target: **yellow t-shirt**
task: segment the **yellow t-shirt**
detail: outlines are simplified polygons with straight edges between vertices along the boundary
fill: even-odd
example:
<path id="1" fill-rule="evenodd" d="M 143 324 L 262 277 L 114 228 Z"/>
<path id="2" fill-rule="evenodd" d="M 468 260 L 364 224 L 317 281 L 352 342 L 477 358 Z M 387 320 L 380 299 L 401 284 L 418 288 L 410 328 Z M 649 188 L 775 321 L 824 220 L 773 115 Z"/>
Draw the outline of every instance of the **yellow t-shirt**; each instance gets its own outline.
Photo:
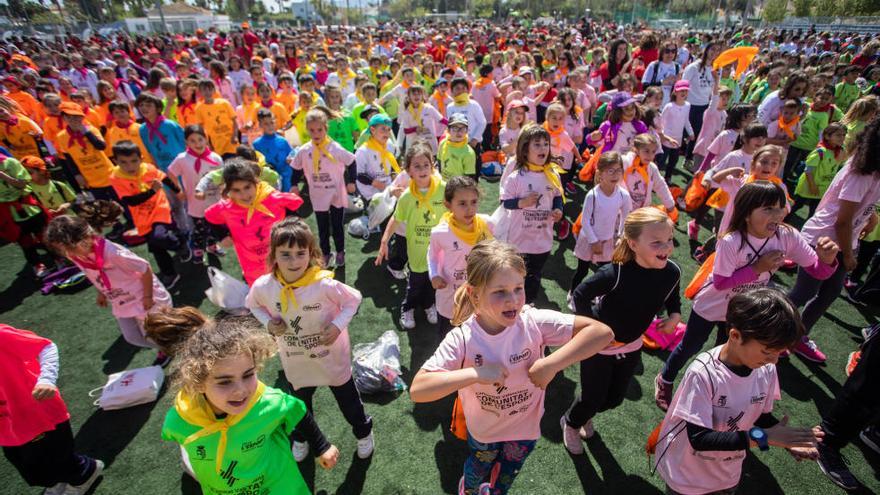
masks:
<path id="1" fill-rule="evenodd" d="M 236 149 L 236 145 L 231 142 L 234 136 L 234 122 L 236 117 L 234 109 L 229 102 L 224 99 L 217 99 L 210 103 L 201 103 L 196 106 L 195 114 L 197 122 L 203 126 L 211 144 L 211 150 L 222 156 L 228 153 L 234 153 Z"/>
<path id="2" fill-rule="evenodd" d="M 59 154 L 69 154 L 80 173 L 84 178 L 88 188 L 110 187 L 110 175 L 113 165 L 103 150 L 96 149 L 84 136 L 80 142 L 73 141 L 65 128 L 58 135 L 56 139 Z M 97 135 L 101 135 L 95 128 L 87 125 L 87 130 Z"/>
<path id="3" fill-rule="evenodd" d="M 155 161 L 146 149 L 139 134 L 140 125 L 132 121 L 127 128 L 121 128 L 114 122 L 109 124 L 104 137 L 107 145 L 106 152 L 107 156 L 112 156 L 113 152 L 112 149 L 114 144 L 120 141 L 128 140 L 133 142 L 137 145 L 141 152 L 142 160 L 148 163 L 155 163 Z"/>
<path id="4" fill-rule="evenodd" d="M 40 156 L 36 140 L 43 133 L 39 126 L 31 119 L 19 113 L 18 118 L 18 123 L 15 125 L 0 122 L 0 141 L 7 144 L 9 150 L 15 158 L 20 160 L 25 156 L 29 155 Z"/>

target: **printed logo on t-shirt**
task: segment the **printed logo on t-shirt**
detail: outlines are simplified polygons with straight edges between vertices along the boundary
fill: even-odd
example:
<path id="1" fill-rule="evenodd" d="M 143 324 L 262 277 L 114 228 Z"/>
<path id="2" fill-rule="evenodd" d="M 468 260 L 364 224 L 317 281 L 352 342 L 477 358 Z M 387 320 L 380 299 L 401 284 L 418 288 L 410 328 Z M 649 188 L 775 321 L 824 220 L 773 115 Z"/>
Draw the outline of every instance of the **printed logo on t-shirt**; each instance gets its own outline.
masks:
<path id="1" fill-rule="evenodd" d="M 732 416 L 727 419 L 726 423 L 728 427 L 728 432 L 735 432 L 740 431 L 739 424 L 738 426 L 739 421 L 744 417 L 745 411 L 740 411 L 736 416 Z"/>
<path id="2" fill-rule="evenodd" d="M 232 460 L 226 470 L 225 470 L 220 474 L 222 479 L 225 479 L 229 487 L 232 487 L 238 479 L 234 475 L 234 470 L 237 465 L 238 461 Z"/>
<path id="3" fill-rule="evenodd" d="M 265 435 L 260 435 L 258 438 L 252 441 L 243 442 L 241 446 L 241 452 L 247 452 L 256 449 L 260 448 L 264 445 L 265 441 Z"/>
<path id="4" fill-rule="evenodd" d="M 205 460 L 207 456 L 206 446 L 202 445 L 198 445 L 196 448 L 196 456 L 201 460 Z"/>
<path id="5" fill-rule="evenodd" d="M 763 393 L 763 392 L 751 397 L 750 402 L 752 404 L 757 404 L 762 403 L 765 401 L 766 397 L 766 393 Z"/>
<path id="6" fill-rule="evenodd" d="M 318 311 L 322 308 L 321 303 L 314 303 L 314 304 L 303 306 L 302 309 L 304 311 Z"/>
<path id="7" fill-rule="evenodd" d="M 524 349 L 524 350 L 509 356 L 509 362 L 512 366 L 521 362 L 526 361 L 531 357 L 531 349 Z"/>

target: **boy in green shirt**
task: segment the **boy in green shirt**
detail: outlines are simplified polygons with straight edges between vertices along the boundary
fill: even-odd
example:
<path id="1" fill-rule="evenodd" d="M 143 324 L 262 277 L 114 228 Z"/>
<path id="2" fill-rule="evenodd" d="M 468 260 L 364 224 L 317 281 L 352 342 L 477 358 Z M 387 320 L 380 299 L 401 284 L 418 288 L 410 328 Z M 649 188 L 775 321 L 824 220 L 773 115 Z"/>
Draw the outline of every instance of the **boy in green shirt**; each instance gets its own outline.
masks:
<path id="1" fill-rule="evenodd" d="M 429 277 L 427 255 L 432 228 L 438 224 L 446 210 L 444 202 L 445 183 L 434 167 L 434 154 L 430 146 L 423 143 L 415 143 L 407 152 L 404 168 L 410 177 L 409 187 L 402 194 L 398 200 L 392 219 L 388 224 L 382 238 L 376 263 L 380 265 L 384 259 L 388 258 L 388 243 L 398 224 L 402 222 L 406 227 L 406 240 L 409 270 L 406 294 L 401 311 L 400 322 L 402 327 L 408 329 L 415 328 L 414 310 L 417 306 L 425 309 L 426 319 L 432 325 L 437 324 L 438 314 L 435 305 L 435 292 Z"/>
<path id="2" fill-rule="evenodd" d="M 462 113 L 455 113 L 451 118 L 448 125 L 446 138 L 438 145 L 438 158 L 442 177 L 446 181 L 456 176 L 465 175 L 470 176 L 476 180 L 478 176 L 476 172 L 476 153 L 468 143 L 468 135 L 469 123 L 466 115 Z"/>
<path id="3" fill-rule="evenodd" d="M 40 237 L 42 232 L 46 226 L 46 217 L 33 194 L 29 184 L 31 179 L 30 175 L 20 162 L 14 158 L 0 154 L 0 238 L 8 242 L 18 243 L 22 250 L 27 263 L 32 267 L 36 276 L 40 277 L 44 275 L 47 269 L 41 261 L 37 247 L 43 247 Z"/>
<path id="4" fill-rule="evenodd" d="M 823 131 L 830 123 L 838 121 L 843 118 L 843 113 L 839 108 L 832 104 L 834 92 L 833 86 L 828 86 L 818 89 L 814 96 L 813 104 L 801 122 L 801 132 L 798 136 L 790 145 L 786 157 L 783 177 L 787 180 L 794 180 L 800 163 L 815 149 L 819 142 Z"/>
<path id="5" fill-rule="evenodd" d="M 53 217 L 65 213 L 75 199 L 76 195 L 72 188 L 65 182 L 52 180 L 44 160 L 36 156 L 23 156 L 21 163 L 31 176 L 30 188 L 44 209 Z"/>
<path id="6" fill-rule="evenodd" d="M 835 102 L 837 106 L 845 112 L 849 109 L 850 105 L 861 96 L 861 92 L 858 86 L 855 82 L 859 75 L 861 68 L 857 66 L 848 66 L 843 73 L 844 80 L 836 85 L 835 90 Z"/>
<path id="7" fill-rule="evenodd" d="M 846 156 L 842 146 L 846 136 L 846 127 L 839 123 L 832 123 L 825 128 L 822 133 L 822 139 L 816 149 L 810 153 L 806 160 L 806 169 L 799 179 L 795 191 L 795 202 L 791 210 L 792 214 L 805 204 L 809 207 L 808 217 L 813 215 L 819 202 L 843 164 Z"/>

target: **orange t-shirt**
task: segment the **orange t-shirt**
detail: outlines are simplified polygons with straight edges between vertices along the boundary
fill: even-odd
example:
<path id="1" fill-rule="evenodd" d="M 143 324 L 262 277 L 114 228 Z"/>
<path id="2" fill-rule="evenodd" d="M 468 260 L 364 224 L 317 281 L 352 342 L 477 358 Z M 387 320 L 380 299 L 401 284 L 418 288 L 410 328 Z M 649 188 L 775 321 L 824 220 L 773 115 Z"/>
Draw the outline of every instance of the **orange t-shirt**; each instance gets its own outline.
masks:
<path id="1" fill-rule="evenodd" d="M 106 126 L 107 122 L 105 118 L 101 114 L 101 113 L 90 107 L 87 111 L 84 111 L 85 115 L 85 120 L 90 124 L 97 129 Z"/>
<path id="2" fill-rule="evenodd" d="M 43 115 L 42 105 L 29 93 L 20 90 L 18 91 L 10 92 L 5 95 L 6 96 L 17 103 L 25 115 L 35 122 L 41 122 Z"/>
<path id="3" fill-rule="evenodd" d="M 285 110 L 288 115 L 292 114 L 295 109 L 298 102 L 298 95 L 288 89 L 287 91 L 278 92 L 275 97 L 275 100 L 283 105 Z M 279 126 L 283 125 L 279 123 Z"/>
<path id="4" fill-rule="evenodd" d="M 283 104 L 279 101 L 275 100 L 269 109 L 275 118 L 276 125 L 279 129 L 287 125 L 291 119 L 290 112 L 288 112 Z M 256 128 L 259 128 L 259 122 L 257 117 L 257 113 L 261 109 L 266 107 L 260 102 L 255 104 L 255 109 L 253 119 L 253 123 Z"/>
<path id="5" fill-rule="evenodd" d="M 150 163 L 155 163 L 155 161 L 146 149 L 139 134 L 140 125 L 132 121 L 127 128 L 120 128 L 115 121 L 108 125 L 104 138 L 107 144 L 106 153 L 109 157 L 113 155 L 112 148 L 114 144 L 120 141 L 126 140 L 134 142 L 140 150 L 143 161 Z"/>
<path id="6" fill-rule="evenodd" d="M 8 144 L 9 150 L 15 158 L 21 160 L 24 156 L 31 155 L 38 156 L 40 155 L 36 140 L 42 135 L 42 130 L 34 121 L 27 117 L 19 114 L 17 124 L 13 125 L 4 122 L 0 122 L 0 140 Z"/>
<path id="7" fill-rule="evenodd" d="M 203 126 L 210 142 L 212 150 L 221 156 L 228 153 L 235 153 L 236 149 L 236 145 L 232 143 L 235 128 L 234 123 L 236 116 L 234 109 L 230 103 L 224 99 L 217 99 L 210 103 L 201 103 L 196 106 L 195 114 L 197 122 Z"/>
<path id="8" fill-rule="evenodd" d="M 84 136 L 81 140 L 75 140 L 71 138 L 66 128 L 57 135 L 58 154 L 69 154 L 80 173 L 85 180 L 88 188 L 110 187 L 110 176 L 113 166 L 104 151 L 96 149 Z M 99 137 L 99 132 L 93 127 L 87 125 L 87 129 Z"/>
<path id="9" fill-rule="evenodd" d="M 60 132 L 65 128 L 65 124 L 61 115 L 50 115 L 47 113 L 43 122 L 42 126 L 44 133 L 44 139 L 50 143 L 56 152 L 58 152 L 57 137 Z"/>
<path id="10" fill-rule="evenodd" d="M 139 236 L 146 236 L 152 229 L 154 224 L 159 223 L 171 224 L 171 210 L 169 201 L 165 193 L 164 189 L 160 189 L 145 201 L 137 205 L 127 205 L 133 220 Z M 114 167 L 110 175 L 110 181 L 116 193 L 121 199 L 139 194 L 151 189 L 153 181 L 161 181 L 167 176 L 153 165 L 141 162 L 139 174 L 131 176 L 127 175 L 118 167 Z"/>
<path id="11" fill-rule="evenodd" d="M 184 129 L 189 125 L 197 124 L 199 123 L 197 119 L 195 110 L 198 105 L 198 103 L 186 106 L 182 105 L 178 105 L 177 110 L 177 120 L 179 125 Z"/>

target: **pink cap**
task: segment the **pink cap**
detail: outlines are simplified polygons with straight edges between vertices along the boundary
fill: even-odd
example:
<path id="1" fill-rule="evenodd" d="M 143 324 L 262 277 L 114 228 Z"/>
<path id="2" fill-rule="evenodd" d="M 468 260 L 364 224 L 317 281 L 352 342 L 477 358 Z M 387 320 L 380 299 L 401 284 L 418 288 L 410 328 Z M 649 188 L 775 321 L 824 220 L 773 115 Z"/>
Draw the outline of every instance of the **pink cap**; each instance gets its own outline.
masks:
<path id="1" fill-rule="evenodd" d="M 512 109 L 522 107 L 527 108 L 527 105 L 521 100 L 517 99 L 509 102 L 506 107 L 505 112 L 510 112 Z"/>
<path id="2" fill-rule="evenodd" d="M 688 80 L 680 80 L 676 82 L 674 86 L 673 91 L 688 90 L 690 89 L 690 85 Z"/>

